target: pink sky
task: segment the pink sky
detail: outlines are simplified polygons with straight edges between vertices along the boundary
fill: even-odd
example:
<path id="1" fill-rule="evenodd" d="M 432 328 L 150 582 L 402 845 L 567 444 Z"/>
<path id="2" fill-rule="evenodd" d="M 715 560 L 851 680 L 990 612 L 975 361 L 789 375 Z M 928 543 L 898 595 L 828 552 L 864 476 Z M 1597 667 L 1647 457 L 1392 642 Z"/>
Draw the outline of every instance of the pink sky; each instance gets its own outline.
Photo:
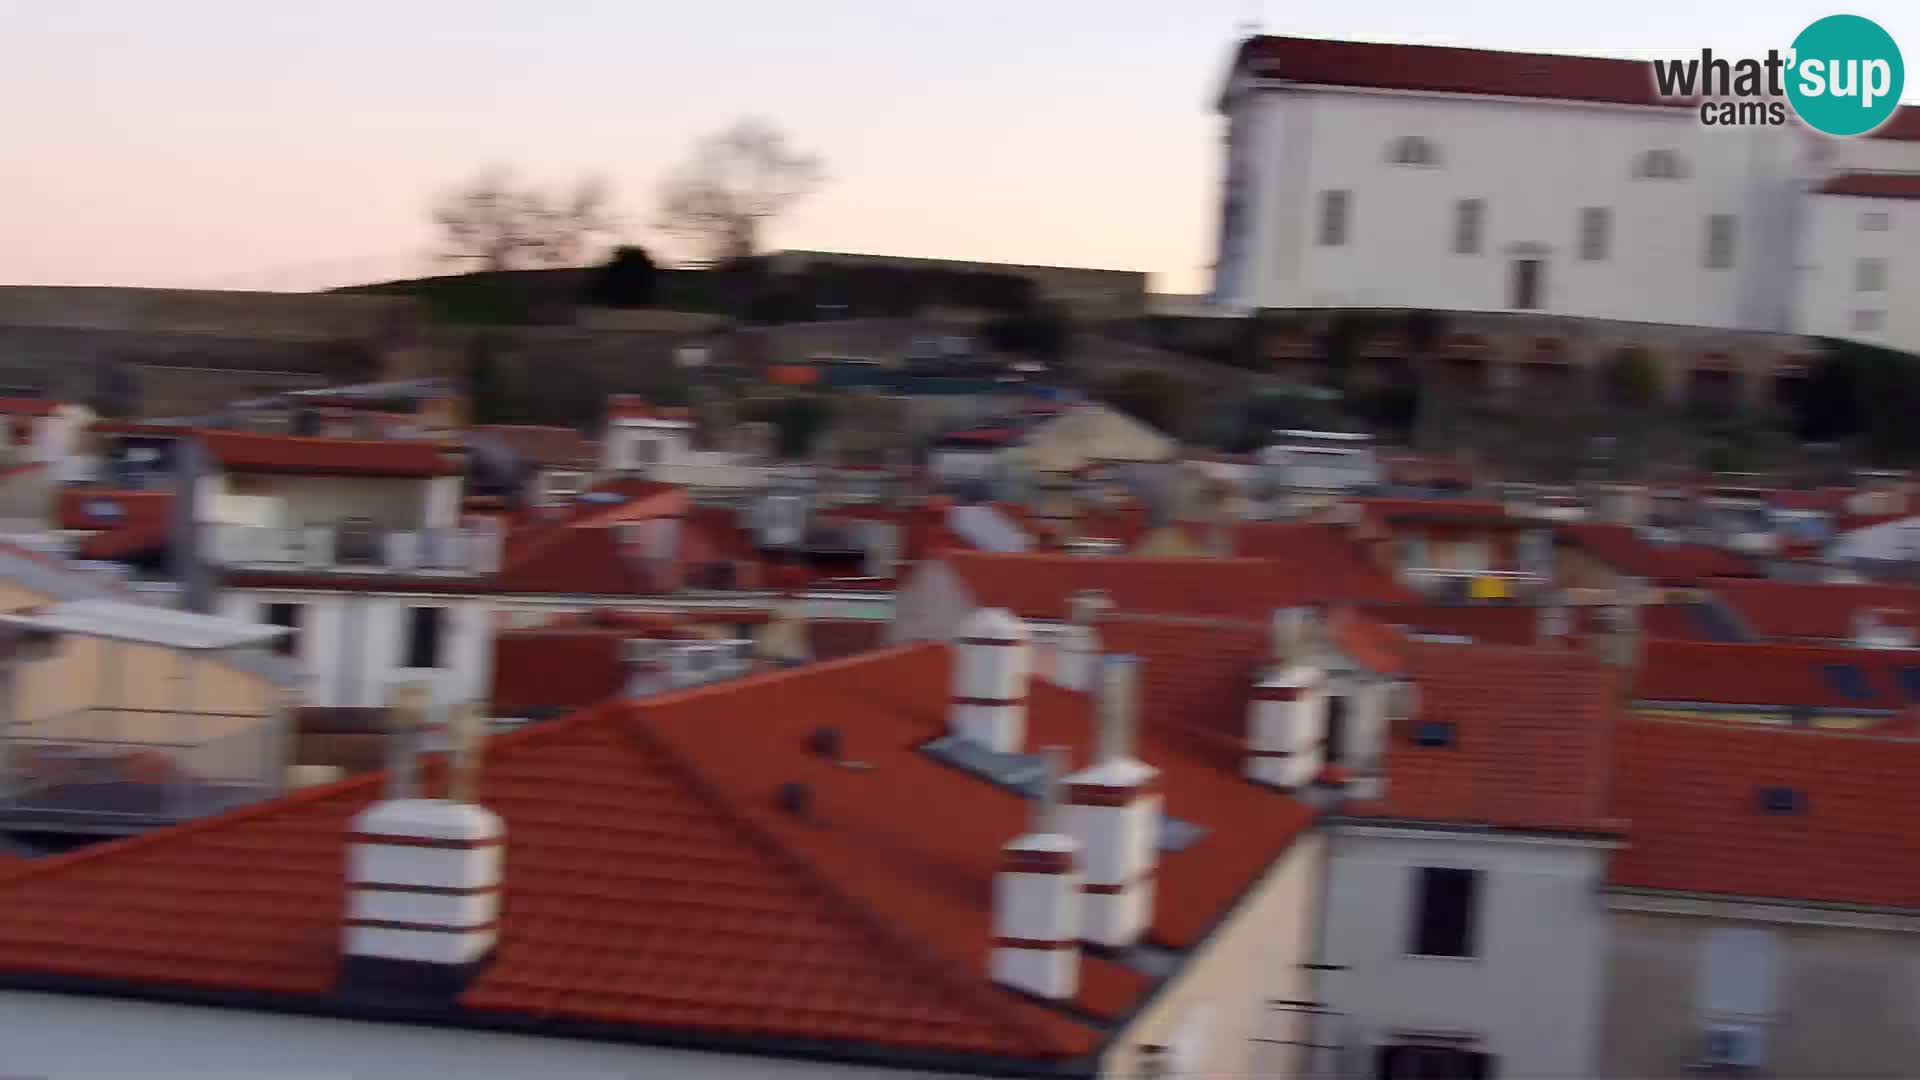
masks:
<path id="1" fill-rule="evenodd" d="M 830 181 L 770 237 L 777 246 L 1152 270 L 1160 291 L 1198 290 L 1210 255 L 1219 126 L 1208 105 L 1239 21 L 1260 6 L 1255 0 L 981 0 L 965 3 L 563 0 L 541 5 L 485 0 L 294 0 L 265 4 L 220 0 L 12 5 L 0 49 L 0 282 L 298 289 L 424 272 L 435 243 L 426 212 L 435 192 L 490 163 L 510 163 L 528 178 L 563 183 L 587 171 L 605 175 L 629 224 L 625 239 L 671 250 L 652 226 L 655 185 L 699 137 L 750 113 L 766 117 L 825 160 Z M 1266 4 L 1269 32 L 1627 55 L 1781 47 L 1826 6 L 1796 1 L 1684 5 L 1642 0 L 1579 8 L 1504 0 L 1450 6 L 1401 0 Z M 1908 4 L 1853 4 L 1903 41 L 1920 42 L 1920 18 Z"/>

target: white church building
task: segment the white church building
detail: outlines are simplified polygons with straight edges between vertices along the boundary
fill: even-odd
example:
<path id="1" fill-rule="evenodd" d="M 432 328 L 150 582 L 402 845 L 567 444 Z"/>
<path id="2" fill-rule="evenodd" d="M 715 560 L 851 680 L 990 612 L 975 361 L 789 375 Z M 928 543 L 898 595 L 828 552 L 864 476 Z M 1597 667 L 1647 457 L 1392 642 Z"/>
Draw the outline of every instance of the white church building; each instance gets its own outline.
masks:
<path id="1" fill-rule="evenodd" d="M 1920 351 L 1920 309 L 1893 302 L 1920 282 L 1920 108 L 1904 107 L 1870 136 L 1832 139 L 1799 125 L 1722 127 L 1703 124 L 1697 106 L 1658 97 L 1651 65 L 1643 61 L 1264 36 L 1241 43 L 1217 102 L 1226 122 L 1222 207 L 1212 299 L 1236 310 L 1368 308 L 1517 312 L 1731 331 L 1831 335 Z"/>

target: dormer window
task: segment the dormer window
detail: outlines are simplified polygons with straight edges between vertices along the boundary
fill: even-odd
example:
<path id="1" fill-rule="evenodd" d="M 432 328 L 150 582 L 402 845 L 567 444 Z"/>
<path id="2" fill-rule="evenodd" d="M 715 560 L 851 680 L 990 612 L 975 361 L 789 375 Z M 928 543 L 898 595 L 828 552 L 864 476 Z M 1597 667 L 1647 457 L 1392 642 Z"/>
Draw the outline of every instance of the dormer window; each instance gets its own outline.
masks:
<path id="1" fill-rule="evenodd" d="M 1436 166 L 1440 163 L 1437 146 L 1432 140 L 1419 136 L 1410 136 L 1397 138 L 1389 144 L 1387 158 L 1390 163 L 1401 165 L 1424 166 Z"/>
<path id="2" fill-rule="evenodd" d="M 1806 794 L 1798 789 L 1785 786 L 1765 786 L 1760 788 L 1758 793 L 1760 806 L 1763 811 L 1772 815 L 1796 815 L 1806 812 Z"/>
<path id="3" fill-rule="evenodd" d="M 1687 165 L 1677 152 L 1669 149 L 1654 149 L 1643 152 L 1634 159 L 1632 174 L 1634 178 L 1645 179 L 1678 180 L 1687 177 Z"/>

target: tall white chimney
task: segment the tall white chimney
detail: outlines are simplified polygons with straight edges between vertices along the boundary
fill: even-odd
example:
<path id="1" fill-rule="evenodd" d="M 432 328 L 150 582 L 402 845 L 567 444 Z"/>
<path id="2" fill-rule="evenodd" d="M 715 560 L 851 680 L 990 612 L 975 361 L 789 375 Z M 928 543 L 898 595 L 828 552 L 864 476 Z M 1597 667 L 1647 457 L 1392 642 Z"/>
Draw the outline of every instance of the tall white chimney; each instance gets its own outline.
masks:
<path id="1" fill-rule="evenodd" d="M 1078 990 L 1082 874 L 1078 867 L 1078 842 L 1059 825 L 1059 778 L 1064 769 L 1066 750 L 1060 746 L 1045 749 L 1045 777 L 1028 831 L 1004 845 L 1001 867 L 994 882 L 993 946 L 989 958 L 989 975 L 997 982 L 1039 997 L 1055 1000 L 1072 999 Z"/>
<path id="2" fill-rule="evenodd" d="M 1026 703 L 1032 666 L 1031 633 L 1020 619 L 1005 609 L 977 609 L 961 623 L 954 644 L 953 686 L 949 714 L 949 730 L 995 752 L 1014 753 L 1024 749 L 1026 732 Z"/>
<path id="3" fill-rule="evenodd" d="M 1086 878 L 1082 888 L 1082 936 L 1088 941 L 1111 947 L 1124 947 L 1137 942 L 1152 922 L 1155 871 L 1163 797 L 1158 790 L 1158 771 L 1137 758 L 1138 662 L 1134 656 L 1110 655 L 1101 658 L 1095 757 L 1090 765 L 1066 778 L 1065 823 L 1080 846 Z"/>
<path id="4" fill-rule="evenodd" d="M 1094 688 L 1102 648 L 1099 633 L 1093 625 L 1100 613 L 1112 607 L 1111 599 L 1104 590 L 1082 590 L 1069 597 L 1069 623 L 1057 636 L 1054 651 L 1055 682 L 1064 687 L 1090 693 Z"/>
<path id="5" fill-rule="evenodd" d="M 471 801 L 480 754 L 478 713 L 463 707 L 449 728 L 453 742 L 447 798 L 423 797 L 408 789 L 395 789 L 352 819 L 347 873 L 349 889 L 344 935 L 348 979 L 374 979 L 384 984 L 456 989 L 488 959 L 496 942 L 504 853 L 504 827 L 498 816 Z M 414 709 L 410 696 L 403 708 Z"/>
<path id="6" fill-rule="evenodd" d="M 1247 776 L 1255 781 L 1286 789 L 1302 789 L 1316 778 L 1324 765 L 1327 704 L 1323 673 L 1317 668 L 1296 662 L 1281 665 L 1255 682 L 1249 703 Z"/>

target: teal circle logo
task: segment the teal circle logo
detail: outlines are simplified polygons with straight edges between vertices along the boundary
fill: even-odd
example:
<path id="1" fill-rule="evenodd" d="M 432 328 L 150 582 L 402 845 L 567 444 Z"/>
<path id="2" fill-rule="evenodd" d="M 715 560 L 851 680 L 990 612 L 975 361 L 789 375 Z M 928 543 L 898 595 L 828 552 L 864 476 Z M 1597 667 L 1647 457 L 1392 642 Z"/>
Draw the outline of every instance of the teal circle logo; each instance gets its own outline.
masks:
<path id="1" fill-rule="evenodd" d="M 1891 36 L 1874 21 L 1855 15 L 1832 15 L 1810 24 L 1794 40 L 1787 94 L 1796 112 L 1809 126 L 1829 135 L 1846 136 L 1870 132 L 1893 114 L 1904 88 L 1904 71 L 1901 53 Z"/>

